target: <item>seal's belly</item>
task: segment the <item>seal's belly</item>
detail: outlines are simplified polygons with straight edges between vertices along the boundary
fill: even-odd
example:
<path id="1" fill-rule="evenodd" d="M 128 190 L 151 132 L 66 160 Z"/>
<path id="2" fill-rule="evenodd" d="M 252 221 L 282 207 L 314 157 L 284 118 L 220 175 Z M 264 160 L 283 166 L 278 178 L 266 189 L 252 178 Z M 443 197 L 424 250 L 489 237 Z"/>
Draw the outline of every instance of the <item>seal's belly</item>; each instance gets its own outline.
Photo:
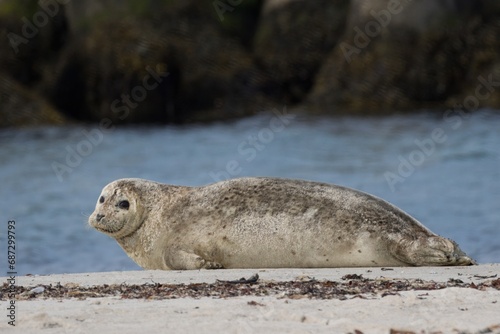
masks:
<path id="1" fill-rule="evenodd" d="M 386 242 L 372 238 L 367 232 L 359 236 L 354 240 L 344 241 L 327 240 L 319 235 L 314 237 L 305 235 L 288 238 L 276 235 L 276 239 L 271 242 L 265 242 L 270 238 L 255 239 L 253 243 L 242 243 L 236 248 L 234 244 L 227 248 L 223 246 L 218 249 L 215 261 L 219 262 L 226 268 L 291 268 L 295 267 L 304 268 L 358 267 L 389 266 L 401 266 L 406 265 L 388 253 Z"/>

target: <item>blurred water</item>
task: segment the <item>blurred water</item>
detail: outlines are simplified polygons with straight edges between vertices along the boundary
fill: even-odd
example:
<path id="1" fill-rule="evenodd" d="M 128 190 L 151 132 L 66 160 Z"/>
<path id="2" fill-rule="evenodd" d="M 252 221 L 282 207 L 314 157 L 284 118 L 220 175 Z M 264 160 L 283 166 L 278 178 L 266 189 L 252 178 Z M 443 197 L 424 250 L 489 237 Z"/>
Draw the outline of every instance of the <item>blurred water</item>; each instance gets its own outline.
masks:
<path id="1" fill-rule="evenodd" d="M 360 189 L 388 200 L 414 216 L 435 232 L 456 240 L 464 250 L 481 262 L 500 262 L 500 114 L 485 110 L 466 118 L 449 120 L 427 114 L 378 118 L 309 118 L 298 116 L 280 121 L 271 113 L 234 122 L 180 127 L 136 127 L 115 129 L 106 133 L 100 138 L 95 127 L 75 127 L 4 130 L 0 132 L 0 176 L 2 181 L 0 208 L 0 264 L 6 269 L 6 226 L 9 219 L 16 220 L 17 270 L 19 274 L 39 274 L 139 269 L 113 240 L 87 227 L 86 220 L 93 210 L 101 188 L 110 181 L 124 177 L 141 177 L 167 183 L 193 186 L 206 184 L 225 177 L 270 176 L 297 178 L 334 183 Z M 55 161 L 64 165 L 69 147 L 85 154 L 80 163 L 59 179 L 52 166 Z M 89 142 L 83 131 L 89 132 L 95 143 Z"/>

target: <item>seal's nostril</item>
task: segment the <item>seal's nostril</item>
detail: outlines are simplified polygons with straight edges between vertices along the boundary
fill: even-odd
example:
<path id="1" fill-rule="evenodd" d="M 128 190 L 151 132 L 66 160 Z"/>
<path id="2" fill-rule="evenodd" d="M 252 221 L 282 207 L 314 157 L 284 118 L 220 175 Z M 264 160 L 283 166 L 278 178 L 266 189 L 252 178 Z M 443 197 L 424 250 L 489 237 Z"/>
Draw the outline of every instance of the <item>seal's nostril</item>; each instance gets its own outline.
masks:
<path id="1" fill-rule="evenodd" d="M 99 223 L 101 220 L 105 215 L 99 214 L 98 214 L 96 215 L 96 219 Z"/>

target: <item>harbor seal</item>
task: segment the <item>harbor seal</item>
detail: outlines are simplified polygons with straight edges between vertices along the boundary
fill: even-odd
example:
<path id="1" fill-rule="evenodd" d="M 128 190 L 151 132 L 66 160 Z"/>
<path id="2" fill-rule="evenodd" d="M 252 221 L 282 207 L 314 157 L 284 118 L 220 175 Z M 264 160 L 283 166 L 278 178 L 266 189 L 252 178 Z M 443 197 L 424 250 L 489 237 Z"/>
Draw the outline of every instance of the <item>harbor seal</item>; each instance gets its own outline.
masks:
<path id="1" fill-rule="evenodd" d="M 179 270 L 233 268 L 300 268 L 402 266 L 434 266 L 471 265 L 476 263 L 462 251 L 454 241 L 436 235 L 415 219 L 386 201 L 366 193 L 341 186 L 307 181 L 263 177 L 233 179 L 199 187 L 174 186 L 141 179 L 122 179 L 112 182 L 103 188 L 89 222 L 92 227 L 112 237 L 137 264 L 146 269 Z"/>

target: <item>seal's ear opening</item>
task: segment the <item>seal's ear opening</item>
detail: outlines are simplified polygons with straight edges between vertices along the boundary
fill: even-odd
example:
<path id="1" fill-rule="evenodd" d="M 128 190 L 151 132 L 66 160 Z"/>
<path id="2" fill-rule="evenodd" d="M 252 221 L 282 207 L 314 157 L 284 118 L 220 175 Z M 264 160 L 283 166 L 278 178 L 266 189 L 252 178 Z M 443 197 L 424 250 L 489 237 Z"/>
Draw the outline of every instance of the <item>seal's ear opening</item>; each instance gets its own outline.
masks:
<path id="1" fill-rule="evenodd" d="M 127 210 L 129 209 L 130 205 L 129 201 L 125 200 L 123 200 L 119 202 L 118 205 L 119 208 Z"/>

